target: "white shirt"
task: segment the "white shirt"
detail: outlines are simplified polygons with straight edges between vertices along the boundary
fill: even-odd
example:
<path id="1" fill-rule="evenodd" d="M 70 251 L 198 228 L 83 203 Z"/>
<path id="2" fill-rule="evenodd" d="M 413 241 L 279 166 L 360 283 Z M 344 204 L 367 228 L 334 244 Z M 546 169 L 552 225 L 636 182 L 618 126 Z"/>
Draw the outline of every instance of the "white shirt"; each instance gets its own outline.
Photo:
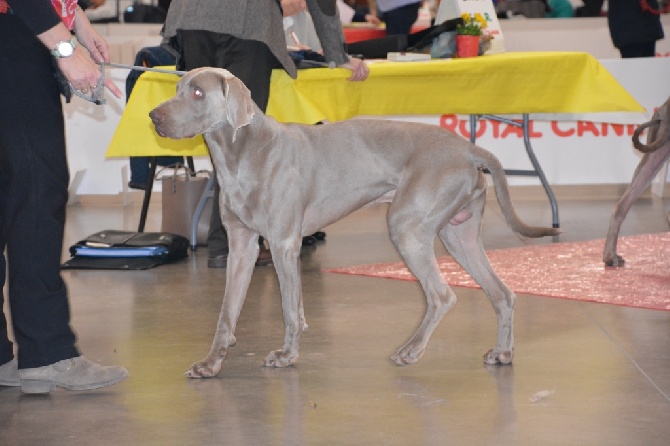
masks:
<path id="1" fill-rule="evenodd" d="M 411 4 L 419 3 L 421 1 L 415 0 L 376 0 L 376 4 L 377 12 L 387 12 L 394 9 Z"/>
<path id="2" fill-rule="evenodd" d="M 119 21 L 123 23 L 123 14 L 127 7 L 131 6 L 135 2 L 132 0 L 107 0 L 104 4 L 94 9 L 87 8 L 84 12 L 91 22 L 92 21 L 112 18 L 117 17 L 117 2 L 118 4 L 118 9 Z M 138 2 L 143 3 L 151 4 L 151 1 L 147 0 L 143 1 Z"/>

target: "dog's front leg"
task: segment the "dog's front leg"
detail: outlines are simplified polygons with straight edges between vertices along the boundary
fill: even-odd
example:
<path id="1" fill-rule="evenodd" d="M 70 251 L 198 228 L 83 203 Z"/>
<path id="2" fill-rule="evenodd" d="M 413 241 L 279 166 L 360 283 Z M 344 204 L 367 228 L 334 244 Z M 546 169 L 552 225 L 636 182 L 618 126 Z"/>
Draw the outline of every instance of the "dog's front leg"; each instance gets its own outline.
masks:
<path id="1" fill-rule="evenodd" d="M 286 367 L 295 364 L 298 359 L 298 352 L 299 338 L 304 324 L 304 316 L 302 308 L 302 293 L 299 267 L 300 237 L 294 237 L 290 240 L 282 240 L 278 243 L 270 242 L 274 265 L 279 279 L 285 330 L 284 345 L 282 349 L 270 352 L 264 361 L 264 365 L 270 367 Z"/>
<path id="2" fill-rule="evenodd" d="M 205 378 L 217 376 L 227 355 L 229 347 L 234 346 L 236 341 L 234 335 L 237 322 L 245 299 L 259 249 L 258 242 L 258 235 L 247 228 L 232 226 L 228 228 L 229 246 L 230 251 L 227 266 L 225 291 L 221 310 L 214 339 L 209 353 L 205 359 L 192 365 L 190 369 L 184 374 L 190 378 Z"/>

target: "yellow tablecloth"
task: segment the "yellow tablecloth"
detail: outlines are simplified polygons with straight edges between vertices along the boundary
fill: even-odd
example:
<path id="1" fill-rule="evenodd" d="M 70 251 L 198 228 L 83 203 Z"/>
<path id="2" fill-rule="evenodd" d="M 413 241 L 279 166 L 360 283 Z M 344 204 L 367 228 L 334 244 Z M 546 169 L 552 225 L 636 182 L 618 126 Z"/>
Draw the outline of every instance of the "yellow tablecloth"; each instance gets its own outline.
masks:
<path id="1" fill-rule="evenodd" d="M 370 77 L 364 82 L 346 82 L 350 71 L 343 69 L 302 69 L 295 81 L 282 70 L 273 71 L 268 114 L 283 122 L 315 123 L 323 119 L 337 121 L 363 115 L 406 115 L 555 113 L 640 112 L 645 110 L 595 58 L 586 53 L 570 52 L 523 52 L 500 54 L 467 59 L 437 60 L 422 62 L 375 62 L 370 64 Z M 107 157 L 170 155 L 189 156 L 208 155 L 202 137 L 177 141 L 159 137 L 155 132 L 148 116 L 151 109 L 174 94 L 177 76 L 148 72 L 140 77 L 108 149 Z"/>

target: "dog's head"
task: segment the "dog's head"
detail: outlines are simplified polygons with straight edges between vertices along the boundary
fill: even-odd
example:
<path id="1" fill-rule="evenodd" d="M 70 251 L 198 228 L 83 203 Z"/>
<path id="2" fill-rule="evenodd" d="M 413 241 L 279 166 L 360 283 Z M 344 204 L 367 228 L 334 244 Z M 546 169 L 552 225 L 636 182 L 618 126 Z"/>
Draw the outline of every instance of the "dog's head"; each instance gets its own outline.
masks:
<path id="1" fill-rule="evenodd" d="M 254 115 L 254 105 L 249 91 L 241 81 L 226 70 L 206 67 L 190 71 L 178 82 L 176 95 L 153 109 L 149 115 L 155 127 L 157 133 L 161 136 L 175 139 L 190 138 L 200 134 L 205 134 L 229 124 L 232 128 L 234 142 L 237 130 L 250 123 Z"/>

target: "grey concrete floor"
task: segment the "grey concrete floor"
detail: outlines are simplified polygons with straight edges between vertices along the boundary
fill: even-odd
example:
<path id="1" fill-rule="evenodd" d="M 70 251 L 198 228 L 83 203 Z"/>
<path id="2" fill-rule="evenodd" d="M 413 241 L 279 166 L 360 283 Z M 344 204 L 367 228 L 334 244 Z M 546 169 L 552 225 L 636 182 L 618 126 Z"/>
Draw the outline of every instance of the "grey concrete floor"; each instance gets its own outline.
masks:
<path id="1" fill-rule="evenodd" d="M 357 212 L 326 229 L 328 240 L 303 254 L 302 271 L 306 315 L 310 328 L 302 337 L 299 364 L 286 370 L 261 367 L 262 358 L 271 350 L 282 347 L 283 329 L 277 280 L 272 266 L 256 268 L 237 330 L 238 345 L 232 349 L 220 375 L 212 380 L 188 380 L 182 372 L 207 354 L 215 328 L 225 283 L 225 270 L 208 269 L 205 247 L 190 253 L 188 260 L 143 271 L 69 271 L 63 273 L 70 290 L 72 321 L 81 351 L 91 360 L 125 366 L 131 375 L 125 382 L 89 393 L 57 390 L 46 396 L 23 396 L 18 388 L 0 388 L 0 444 L 8 445 L 430 445 L 670 445 L 670 312 L 656 311 L 525 295 L 518 295 L 515 320 L 516 356 L 512 366 L 486 366 L 480 358 L 495 342 L 495 314 L 481 290 L 455 288 L 459 301 L 437 330 L 421 362 L 400 368 L 388 359 L 417 327 L 425 305 L 417 283 L 321 272 L 327 268 L 400 260 L 386 236 L 383 204 Z M 139 206 L 74 206 L 69 207 L 65 247 L 100 229 L 136 229 Z M 604 238 L 613 201 L 559 201 L 563 242 Z M 639 199 L 622 229 L 625 235 L 667 231 L 668 199 Z M 483 234 L 487 250 L 554 240 L 521 240 L 504 225 L 496 202 L 487 206 Z M 552 219 L 546 202 L 517 202 L 518 212 L 527 223 L 546 224 Z M 146 230 L 160 230 L 160 206 L 152 204 Z"/>

